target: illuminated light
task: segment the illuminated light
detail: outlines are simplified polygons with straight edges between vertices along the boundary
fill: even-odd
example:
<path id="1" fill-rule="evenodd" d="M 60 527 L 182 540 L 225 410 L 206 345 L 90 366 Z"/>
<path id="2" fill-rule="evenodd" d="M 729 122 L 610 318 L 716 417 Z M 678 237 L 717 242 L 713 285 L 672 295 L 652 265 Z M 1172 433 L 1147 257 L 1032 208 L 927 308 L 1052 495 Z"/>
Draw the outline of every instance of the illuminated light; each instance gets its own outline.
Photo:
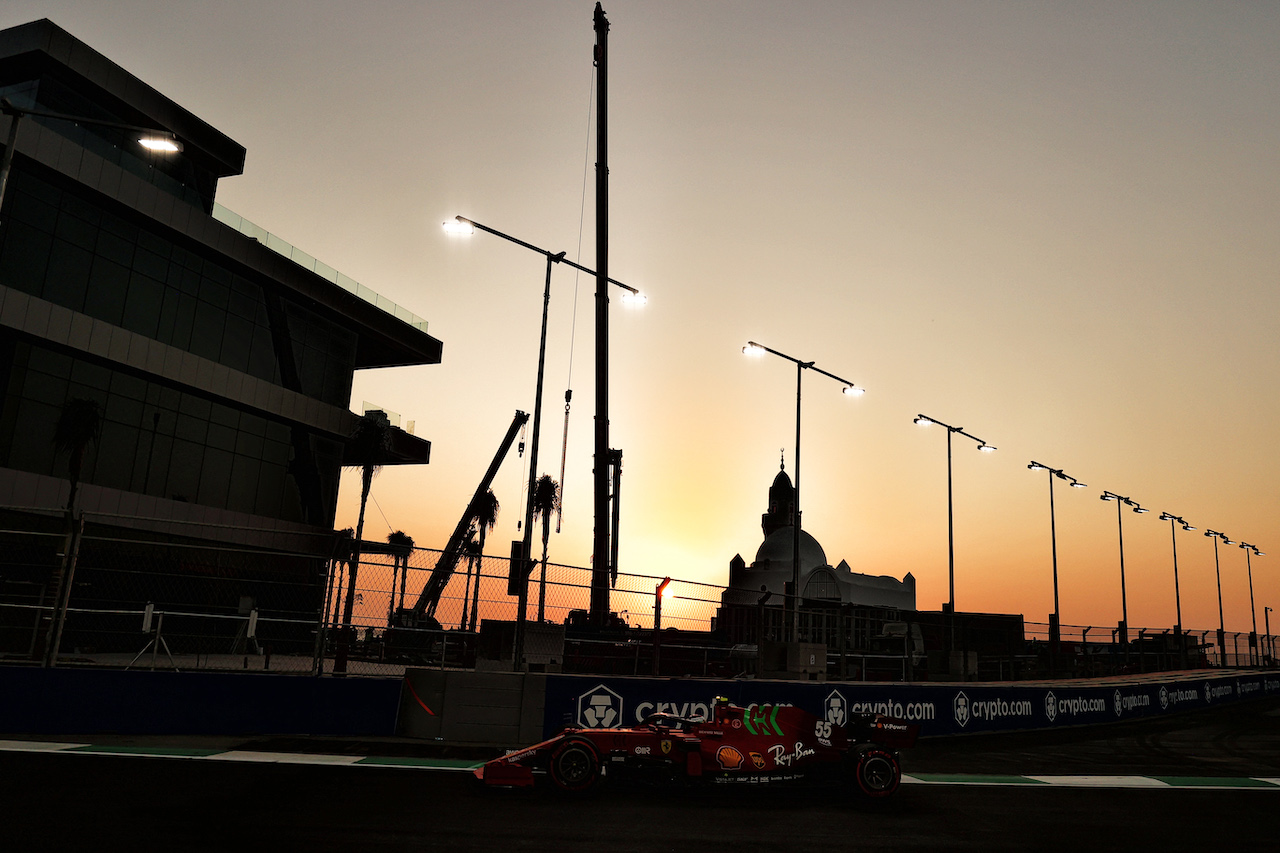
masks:
<path id="1" fill-rule="evenodd" d="M 843 393 L 848 396 L 857 397 L 861 396 L 865 393 L 865 389 L 864 389 L 849 385 L 843 389 Z"/>
<path id="2" fill-rule="evenodd" d="M 918 425 L 924 426 L 928 426 L 932 424 L 932 421 L 923 415 L 920 415 L 915 418 L 913 422 Z"/>
<path id="3" fill-rule="evenodd" d="M 1118 499 L 1118 496 L 1108 493 L 1106 493 L 1102 495 L 1101 494 L 1100 499 L 1106 501 L 1112 501 Z"/>
<path id="4" fill-rule="evenodd" d="M 994 452 L 998 449 L 994 446 L 985 443 L 978 446 L 978 451 L 986 453 Z"/>
<path id="5" fill-rule="evenodd" d="M 761 357 L 766 354 L 765 348 L 758 344 L 753 342 L 748 342 L 742 349 L 743 354 L 753 357 Z"/>
<path id="6" fill-rule="evenodd" d="M 183 150 L 183 146 L 176 139 L 169 137 L 143 137 L 138 139 L 139 144 L 151 151 L 162 153 L 178 153 Z"/>
<path id="7" fill-rule="evenodd" d="M 1078 481 L 1074 481 L 1069 484 L 1073 488 L 1087 488 L 1087 485 Z"/>
<path id="8" fill-rule="evenodd" d="M 622 297 L 623 303 L 629 306 L 636 307 L 640 307 L 647 304 L 647 296 L 637 291 L 626 291 Z"/>
<path id="9" fill-rule="evenodd" d="M 452 235 L 467 236 L 474 234 L 474 228 L 470 222 L 455 219 L 443 222 L 442 227 L 445 232 Z"/>
<path id="10" fill-rule="evenodd" d="M 1150 510 L 1146 508 L 1140 506 L 1136 506 L 1133 508 L 1133 512 L 1140 514 L 1148 513 Z"/>
<path id="11" fill-rule="evenodd" d="M 1187 531 L 1193 531 L 1197 529 L 1197 528 L 1188 524 L 1187 525 L 1184 521 L 1183 525 L 1183 529 Z"/>

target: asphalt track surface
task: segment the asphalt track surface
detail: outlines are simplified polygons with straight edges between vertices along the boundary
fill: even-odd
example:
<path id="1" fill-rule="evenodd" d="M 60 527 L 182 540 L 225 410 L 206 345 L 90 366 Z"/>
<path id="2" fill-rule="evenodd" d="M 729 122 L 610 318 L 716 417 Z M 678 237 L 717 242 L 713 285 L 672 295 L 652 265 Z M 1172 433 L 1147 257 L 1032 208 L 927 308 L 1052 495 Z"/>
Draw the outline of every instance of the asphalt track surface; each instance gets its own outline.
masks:
<path id="1" fill-rule="evenodd" d="M 988 784 L 1003 777 L 1116 775 L 1229 780 L 1280 778 L 1280 700 L 1267 700 L 1151 721 L 1031 734 L 974 736 L 926 741 L 903 757 L 907 774 L 977 774 L 983 784 L 906 784 L 889 800 L 869 801 L 840 788 L 607 785 L 585 797 L 547 791 L 485 791 L 465 772 L 368 765 L 334 766 L 55 753 L 0 753 L 0 851 L 54 850 L 448 850 L 732 851 L 921 850 L 1260 850 L 1280 850 L 1280 786 L 1208 789 Z M 241 749 L 382 754 L 413 745 L 338 741 L 300 743 L 258 738 L 234 745 Z"/>

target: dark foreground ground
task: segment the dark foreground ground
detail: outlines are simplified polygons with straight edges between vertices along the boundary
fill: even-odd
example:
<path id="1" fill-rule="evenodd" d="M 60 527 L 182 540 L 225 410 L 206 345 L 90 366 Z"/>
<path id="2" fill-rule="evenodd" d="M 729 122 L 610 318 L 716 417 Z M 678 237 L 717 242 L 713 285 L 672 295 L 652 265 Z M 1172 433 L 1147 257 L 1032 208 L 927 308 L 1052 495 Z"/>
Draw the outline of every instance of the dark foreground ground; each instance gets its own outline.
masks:
<path id="1" fill-rule="evenodd" d="M 809 787 L 689 788 L 610 785 L 584 798 L 546 792 L 483 791 L 466 773 L 358 767 L 307 766 L 0 752 L 0 851 L 55 850 L 433 850 L 454 851 L 557 850 L 625 851 L 1030 850 L 1280 850 L 1280 788 L 1223 790 L 905 785 L 888 801 L 866 801 L 842 789 Z M 1029 775 L 1171 775 L 1217 777 L 1280 777 L 1280 700 L 1270 700 L 1150 722 L 1033 734 L 974 736 L 924 742 L 904 758 L 906 772 Z M 329 741 L 316 751 L 375 749 L 385 753 L 391 745 Z M 239 745 L 249 749 L 281 748 L 287 743 L 261 738 Z"/>

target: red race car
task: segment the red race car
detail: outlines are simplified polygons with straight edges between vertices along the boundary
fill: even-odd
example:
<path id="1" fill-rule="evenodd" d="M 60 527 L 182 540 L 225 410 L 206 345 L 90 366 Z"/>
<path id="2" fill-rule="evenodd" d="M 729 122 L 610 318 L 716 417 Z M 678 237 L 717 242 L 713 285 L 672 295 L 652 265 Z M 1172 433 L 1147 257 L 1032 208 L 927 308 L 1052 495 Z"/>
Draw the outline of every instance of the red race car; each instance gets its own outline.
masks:
<path id="1" fill-rule="evenodd" d="M 902 777 L 897 750 L 915 745 L 919 726 L 878 714 L 853 715 L 843 727 L 790 705 L 753 705 L 743 708 L 718 698 L 710 720 L 685 719 L 668 714 L 653 714 L 637 726 L 621 728 L 568 728 L 549 740 L 490 761 L 473 772 L 487 785 L 520 787 L 533 786 L 536 774 L 546 773 L 559 788 L 569 791 L 587 791 L 609 773 L 620 771 L 670 778 L 704 779 L 722 783 L 754 783 L 800 779 L 808 773 L 836 772 L 852 778 L 865 795 L 880 797 L 894 793 Z"/>

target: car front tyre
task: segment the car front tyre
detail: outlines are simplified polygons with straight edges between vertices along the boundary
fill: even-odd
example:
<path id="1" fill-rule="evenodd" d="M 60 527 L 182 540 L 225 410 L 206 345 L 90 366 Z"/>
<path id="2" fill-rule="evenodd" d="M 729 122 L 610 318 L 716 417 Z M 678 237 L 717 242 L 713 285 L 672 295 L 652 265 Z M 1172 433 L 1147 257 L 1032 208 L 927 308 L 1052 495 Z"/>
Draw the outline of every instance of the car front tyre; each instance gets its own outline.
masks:
<path id="1" fill-rule="evenodd" d="M 569 740 L 559 747 L 552 756 L 549 767 L 549 774 L 556 785 L 563 790 L 574 792 L 586 791 L 595 785 L 600 777 L 600 761 L 595 749 L 589 742 L 581 740 Z"/>

